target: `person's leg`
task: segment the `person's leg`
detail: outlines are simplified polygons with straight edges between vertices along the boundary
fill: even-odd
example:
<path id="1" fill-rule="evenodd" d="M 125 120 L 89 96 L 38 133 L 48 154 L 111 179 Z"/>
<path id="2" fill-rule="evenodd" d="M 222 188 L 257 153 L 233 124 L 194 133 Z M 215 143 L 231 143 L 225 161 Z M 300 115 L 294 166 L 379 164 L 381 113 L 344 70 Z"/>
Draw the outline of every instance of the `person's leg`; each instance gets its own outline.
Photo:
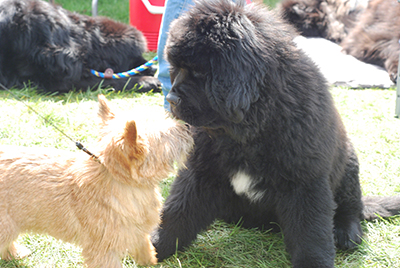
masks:
<path id="1" fill-rule="evenodd" d="M 165 5 L 165 9 L 160 27 L 160 31 L 157 50 L 159 66 L 158 77 L 162 85 L 162 91 L 165 97 L 171 89 L 171 84 L 169 72 L 169 66 L 168 62 L 164 59 L 164 49 L 166 42 L 168 34 L 169 27 L 171 22 L 175 19 L 179 17 L 182 13 L 188 10 L 193 3 L 193 0 L 166 0 Z M 169 111 L 169 103 L 164 99 L 164 108 Z"/>

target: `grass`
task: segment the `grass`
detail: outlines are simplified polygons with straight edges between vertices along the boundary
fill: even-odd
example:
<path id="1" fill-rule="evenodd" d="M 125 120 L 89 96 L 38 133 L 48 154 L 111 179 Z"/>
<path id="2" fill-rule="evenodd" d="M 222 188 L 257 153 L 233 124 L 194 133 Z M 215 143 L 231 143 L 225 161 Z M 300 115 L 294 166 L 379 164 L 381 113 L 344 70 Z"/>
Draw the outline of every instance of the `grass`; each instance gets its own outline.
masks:
<path id="1" fill-rule="evenodd" d="M 344 88 L 332 88 L 332 92 L 349 134 L 357 150 L 361 165 L 361 182 L 364 194 L 373 195 L 392 195 L 400 192 L 400 120 L 394 118 L 395 90 L 352 90 Z M 290 267 L 290 258 L 285 249 L 281 234 L 249 230 L 217 221 L 205 231 L 200 234 L 195 242 L 187 251 L 178 253 L 157 266 L 161 268 L 176 267 Z M 91 148 L 97 137 L 97 93 L 107 94 L 113 108 L 119 110 L 128 110 L 136 105 L 149 105 L 162 106 L 163 96 L 158 93 L 139 94 L 127 92 L 97 91 L 75 92 L 59 95 L 44 95 L 28 88 L 21 90 L 11 90 L 17 95 L 46 118 L 52 120 L 57 126 L 74 139 L 82 141 L 87 148 Z M 53 147 L 75 151 L 75 145 L 6 91 L 0 91 L 0 144 Z M 357 250 L 350 252 L 338 252 L 336 259 L 336 267 L 400 267 L 400 217 L 361 223 L 365 233 L 365 241 Z M 25 259 L 12 262 L 0 261 L 0 267 L 83 267 L 79 248 L 43 235 L 24 234 L 19 237 L 19 242 L 31 249 L 32 255 Z M 161 183 L 163 195 L 167 196 L 170 184 L 175 176 L 171 176 Z M 126 259 L 123 267 L 137 267 L 131 259 Z"/>
<path id="2" fill-rule="evenodd" d="M 99 0 L 98 3 L 98 15 L 102 16 L 106 16 L 127 24 L 129 23 L 129 0 L 111 0 L 103 1 Z M 68 10 L 75 11 L 82 14 L 91 15 L 92 13 L 91 1 L 87 0 L 55 0 L 55 3 L 59 4 L 64 8 Z M 264 3 L 269 6 L 274 7 L 279 0 L 264 0 Z"/>
<path id="3" fill-rule="evenodd" d="M 400 193 L 400 119 L 394 119 L 395 90 L 352 90 L 345 88 L 332 88 L 332 92 L 349 134 L 357 150 L 361 165 L 361 182 L 364 194 L 373 195 L 391 195 Z M 194 268 L 201 267 L 290 267 L 290 258 L 285 249 L 281 234 L 249 230 L 217 221 L 198 236 L 197 240 L 184 252 L 180 252 L 158 265 L 159 268 L 176 267 Z M 157 93 L 139 94 L 128 92 L 97 91 L 75 92 L 59 95 L 47 95 L 41 94 L 30 88 L 11 91 L 41 114 L 53 122 L 68 135 L 82 142 L 89 150 L 97 138 L 97 93 L 104 93 L 109 98 L 114 109 L 127 110 L 136 105 L 149 105 L 162 106 L 163 96 Z M 76 151 L 74 144 L 6 91 L 0 91 L 0 144 L 53 147 L 68 150 Z M 362 222 L 362 226 L 365 233 L 363 244 L 356 250 L 349 252 L 338 252 L 335 261 L 336 267 L 400 267 L 400 216 L 368 222 Z M 10 262 L 0 261 L 1 268 L 83 267 L 80 248 L 45 235 L 25 234 L 17 239 L 32 251 L 31 255 L 26 259 Z M 98 15 L 108 16 L 125 23 L 129 23 L 129 0 L 99 1 Z M 91 1 L 73 0 L 55 0 L 67 9 L 91 15 Z M 172 175 L 161 183 L 162 192 L 164 197 L 168 195 L 169 187 L 175 176 Z M 137 267 L 131 259 L 125 259 L 124 267 Z M 274 6 L 275 0 L 264 0 Z M 154 55 L 150 54 L 146 56 L 149 60 Z"/>
<path id="4" fill-rule="evenodd" d="M 98 16 L 104 16 L 112 18 L 115 20 L 128 24 L 129 22 L 129 0 L 110 0 L 104 1 L 100 0 L 98 3 Z M 75 11 L 79 13 L 89 15 L 91 16 L 92 14 L 91 0 L 55 0 L 55 3 L 60 5 L 64 8 L 68 10 Z"/>

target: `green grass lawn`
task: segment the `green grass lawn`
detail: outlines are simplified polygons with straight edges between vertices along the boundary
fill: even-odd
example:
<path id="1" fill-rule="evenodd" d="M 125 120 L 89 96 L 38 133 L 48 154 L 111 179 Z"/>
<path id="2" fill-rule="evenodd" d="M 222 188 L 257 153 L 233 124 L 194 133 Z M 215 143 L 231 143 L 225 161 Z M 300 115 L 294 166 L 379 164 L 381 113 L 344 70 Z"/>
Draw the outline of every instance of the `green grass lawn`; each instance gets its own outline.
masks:
<path id="1" fill-rule="evenodd" d="M 354 90 L 343 88 L 332 88 L 332 93 L 350 136 L 357 150 L 361 166 L 361 182 L 364 194 L 373 195 L 393 195 L 400 193 L 400 119 L 394 118 L 395 90 Z M 186 251 L 173 256 L 156 267 L 290 267 L 290 258 L 285 250 L 281 234 L 276 234 L 244 229 L 221 222 L 217 222 L 205 231 L 200 234 L 194 244 Z M 70 93 L 54 96 L 40 94 L 31 89 L 12 91 L 45 117 L 51 120 L 68 135 L 82 142 L 89 150 L 93 145 L 97 137 L 97 94 L 102 92 L 108 96 L 114 109 L 119 110 L 128 110 L 136 105 L 149 105 L 162 106 L 163 96 L 158 93 L 141 94 L 125 92 L 119 93 L 102 91 Z M 8 92 L 0 91 L 0 144 L 53 147 L 68 150 L 77 150 L 71 142 L 23 104 L 14 99 Z M 400 267 L 400 216 L 395 218 L 362 223 L 365 234 L 365 241 L 357 250 L 349 252 L 338 252 L 336 259 L 336 267 Z M 83 267 L 79 248 L 56 240 L 47 236 L 26 234 L 20 236 L 19 241 L 32 250 L 32 255 L 25 259 L 8 263 L 0 260 L 0 267 Z M 164 197 L 168 194 L 169 186 L 175 176 L 171 176 L 161 183 Z M 123 267 L 136 267 L 133 261 L 126 259 Z"/>
<path id="2" fill-rule="evenodd" d="M 128 24 L 129 22 L 129 0 L 98 0 L 98 16 L 104 16 L 109 17 L 121 22 Z M 64 8 L 68 10 L 75 11 L 79 13 L 88 15 L 92 16 L 92 6 L 91 8 L 92 0 L 55 0 L 55 3 L 60 5 Z"/>
<path id="3" fill-rule="evenodd" d="M 361 182 L 364 195 L 392 195 L 400 193 L 400 119 L 394 119 L 395 90 L 353 90 L 345 88 L 332 88 L 332 92 L 349 134 L 357 150 L 361 167 Z M 221 222 L 216 222 L 198 236 L 197 240 L 184 253 L 180 252 L 161 263 L 156 267 L 247 267 L 290 267 L 290 256 L 286 253 L 281 234 L 249 230 Z M 33 88 L 12 91 L 46 118 L 53 122 L 68 135 L 81 142 L 89 149 L 93 146 L 97 137 L 97 93 L 107 94 L 113 108 L 117 110 L 128 110 L 136 105 L 149 105 L 162 106 L 163 96 L 157 93 L 139 94 L 127 92 L 116 93 L 111 91 L 75 92 L 59 95 L 46 95 L 38 93 Z M 0 144 L 51 147 L 75 151 L 75 145 L 6 91 L 0 91 Z M 400 267 L 400 216 L 389 219 L 385 219 L 362 223 L 365 235 L 363 244 L 356 250 L 349 252 L 338 252 L 336 259 L 336 267 Z M 45 267 L 83 267 L 79 248 L 44 235 L 24 234 L 19 237 L 19 241 L 31 249 L 32 253 L 29 257 L 22 260 L 10 262 L 0 261 L 0 267 L 10 268 Z M 129 23 L 129 0 L 104 1 L 99 0 L 99 15 L 108 16 L 125 23 Z M 55 0 L 67 9 L 91 15 L 91 0 Z M 163 195 L 167 196 L 170 184 L 174 178 L 172 174 L 161 183 Z M 131 259 L 125 259 L 123 267 L 137 267 Z"/>

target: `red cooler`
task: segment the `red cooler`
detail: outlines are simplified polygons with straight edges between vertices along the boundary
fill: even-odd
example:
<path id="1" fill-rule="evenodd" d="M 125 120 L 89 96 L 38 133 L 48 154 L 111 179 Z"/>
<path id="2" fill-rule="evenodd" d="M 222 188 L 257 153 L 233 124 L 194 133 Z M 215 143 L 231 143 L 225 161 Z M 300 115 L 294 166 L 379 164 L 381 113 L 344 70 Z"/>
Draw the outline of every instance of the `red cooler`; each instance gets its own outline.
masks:
<path id="1" fill-rule="evenodd" d="M 134 26 L 143 33 L 147 40 L 148 46 L 149 51 L 157 51 L 157 46 L 160 26 L 164 9 L 165 0 L 130 0 L 130 24 Z"/>
<path id="2" fill-rule="evenodd" d="M 143 33 L 147 40 L 148 46 L 148 51 L 156 51 L 158 42 L 159 30 L 164 10 L 165 0 L 130 0 L 130 24 L 134 26 Z M 251 0 L 246 0 L 247 5 L 251 3 Z"/>

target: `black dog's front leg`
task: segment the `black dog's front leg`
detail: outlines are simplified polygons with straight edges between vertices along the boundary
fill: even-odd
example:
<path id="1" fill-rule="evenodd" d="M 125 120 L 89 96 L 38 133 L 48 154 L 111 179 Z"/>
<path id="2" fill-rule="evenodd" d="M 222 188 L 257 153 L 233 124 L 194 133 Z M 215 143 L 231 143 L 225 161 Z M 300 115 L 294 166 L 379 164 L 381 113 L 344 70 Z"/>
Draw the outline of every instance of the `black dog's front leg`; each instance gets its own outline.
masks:
<path id="1" fill-rule="evenodd" d="M 171 191 L 163 207 L 161 218 L 161 223 L 158 229 L 152 234 L 152 242 L 156 249 L 158 261 L 161 261 L 171 255 L 189 245 L 196 237 L 198 233 L 208 227 L 218 216 L 222 207 L 226 201 L 224 194 L 219 191 L 222 188 L 211 186 L 213 178 L 202 178 L 198 177 L 189 170 L 183 170 L 177 177 L 171 187 Z M 202 180 L 209 180 L 206 184 Z"/>

